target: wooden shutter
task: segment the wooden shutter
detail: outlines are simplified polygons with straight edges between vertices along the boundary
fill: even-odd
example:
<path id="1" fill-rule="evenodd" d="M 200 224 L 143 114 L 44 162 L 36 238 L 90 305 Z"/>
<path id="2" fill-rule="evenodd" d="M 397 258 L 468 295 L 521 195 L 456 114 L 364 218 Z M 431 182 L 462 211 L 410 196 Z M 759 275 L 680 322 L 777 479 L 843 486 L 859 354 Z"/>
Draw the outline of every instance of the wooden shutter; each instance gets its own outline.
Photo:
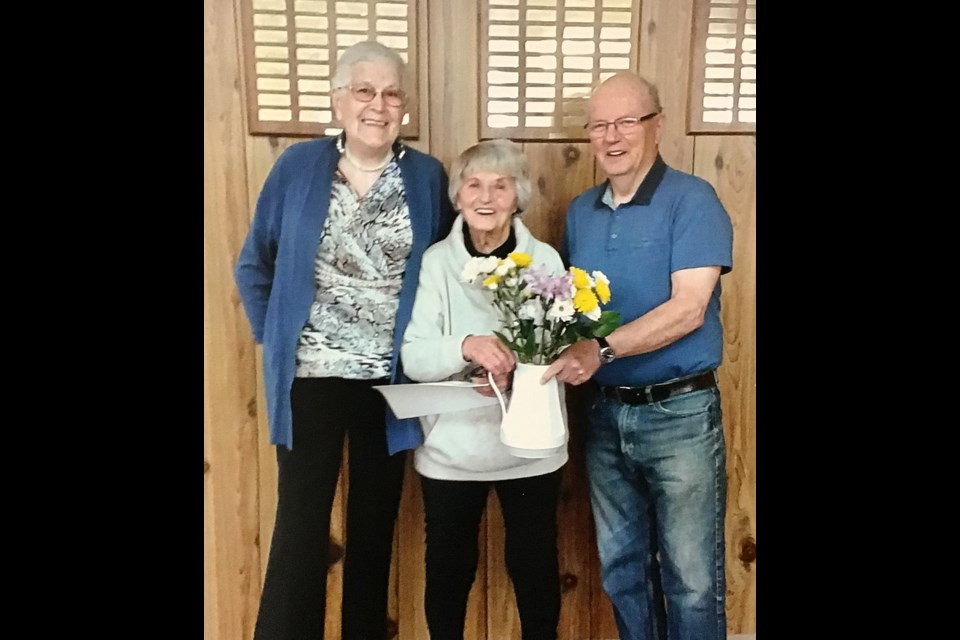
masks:
<path id="1" fill-rule="evenodd" d="M 690 133 L 756 133 L 756 0 L 695 0 L 694 27 L 692 42 L 692 77 L 688 128 Z"/>
<path id="2" fill-rule="evenodd" d="M 618 71 L 636 68 L 636 49 L 639 8 L 639 0 L 483 0 L 481 10 L 481 128 L 481 138 L 503 137 L 532 140 L 587 139 L 584 129 L 586 101 L 593 87 Z"/>
<path id="3" fill-rule="evenodd" d="M 365 40 L 376 40 L 396 50 L 407 64 L 406 90 L 410 97 L 400 134 L 407 138 L 418 138 L 419 104 L 416 24 L 416 0 L 374 0 L 352 1 L 320 0 L 241 0 L 241 28 L 244 50 L 248 133 L 293 136 L 318 136 L 339 133 L 340 127 L 334 122 L 330 100 L 330 82 L 339 54 L 353 43 Z"/>

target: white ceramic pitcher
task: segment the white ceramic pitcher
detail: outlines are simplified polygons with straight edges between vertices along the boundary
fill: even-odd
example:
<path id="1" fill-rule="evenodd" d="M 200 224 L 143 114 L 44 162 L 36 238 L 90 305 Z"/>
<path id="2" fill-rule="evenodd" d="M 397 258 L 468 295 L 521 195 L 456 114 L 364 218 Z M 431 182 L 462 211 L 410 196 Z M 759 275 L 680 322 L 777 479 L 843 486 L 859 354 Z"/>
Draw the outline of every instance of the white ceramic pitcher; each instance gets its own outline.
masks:
<path id="1" fill-rule="evenodd" d="M 540 365 L 517 363 L 513 378 L 512 391 L 508 406 L 489 374 L 490 382 L 499 400 L 503 413 L 500 432 L 500 440 L 514 456 L 525 458 L 542 458 L 551 456 L 562 450 L 568 439 L 567 418 L 563 385 L 554 378 L 541 386 L 540 380 L 548 365 Z"/>

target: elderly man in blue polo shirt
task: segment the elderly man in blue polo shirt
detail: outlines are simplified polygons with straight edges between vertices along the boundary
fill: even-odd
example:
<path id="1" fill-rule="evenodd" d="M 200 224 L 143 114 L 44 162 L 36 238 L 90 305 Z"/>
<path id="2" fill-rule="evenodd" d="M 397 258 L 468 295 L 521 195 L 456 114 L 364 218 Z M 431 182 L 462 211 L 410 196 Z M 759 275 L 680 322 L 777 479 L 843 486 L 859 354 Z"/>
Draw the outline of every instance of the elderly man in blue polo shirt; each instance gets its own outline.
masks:
<path id="1" fill-rule="evenodd" d="M 568 209 L 562 256 L 569 263 L 605 273 L 614 292 L 608 308 L 619 312 L 624 323 L 604 339 L 581 341 L 568 348 L 543 376 L 576 385 L 593 379 L 587 412 L 586 459 L 604 589 L 611 599 L 621 640 L 700 640 L 726 639 L 724 537 L 726 486 L 724 437 L 715 371 L 721 362 L 720 276 L 732 268 L 732 225 L 713 187 L 702 179 L 666 166 L 658 151 L 664 119 L 656 86 L 634 73 L 616 73 L 598 87 L 589 99 L 587 130 L 595 156 L 609 179 L 574 199 Z"/>

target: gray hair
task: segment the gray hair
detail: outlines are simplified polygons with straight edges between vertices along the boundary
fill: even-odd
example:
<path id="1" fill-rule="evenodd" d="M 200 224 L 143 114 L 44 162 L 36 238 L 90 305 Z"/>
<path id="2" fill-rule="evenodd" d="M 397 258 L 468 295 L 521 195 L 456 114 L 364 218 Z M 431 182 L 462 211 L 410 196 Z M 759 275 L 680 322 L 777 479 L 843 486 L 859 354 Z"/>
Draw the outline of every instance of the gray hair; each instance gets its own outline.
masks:
<path id="1" fill-rule="evenodd" d="M 351 80 L 353 67 L 357 64 L 363 62 L 378 63 L 385 62 L 394 66 L 402 86 L 406 66 L 401 56 L 394 50 L 376 41 L 361 41 L 344 50 L 337 63 L 335 71 L 331 79 L 331 87 L 333 91 L 348 86 Z"/>
<path id="2" fill-rule="evenodd" d="M 451 201 L 456 205 L 457 195 L 466 178 L 478 171 L 490 171 L 511 177 L 515 180 L 519 212 L 525 211 L 530 202 L 532 190 L 527 160 L 519 145 L 507 139 L 491 139 L 476 144 L 463 151 L 452 165 L 448 193 Z"/>

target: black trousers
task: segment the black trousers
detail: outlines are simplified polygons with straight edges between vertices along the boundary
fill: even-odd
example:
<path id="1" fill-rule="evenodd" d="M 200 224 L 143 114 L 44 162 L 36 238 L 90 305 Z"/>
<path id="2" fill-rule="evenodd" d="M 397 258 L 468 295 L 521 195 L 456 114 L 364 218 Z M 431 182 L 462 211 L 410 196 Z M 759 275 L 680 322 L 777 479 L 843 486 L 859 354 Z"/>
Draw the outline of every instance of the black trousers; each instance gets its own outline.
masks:
<path id="1" fill-rule="evenodd" d="M 505 564 L 514 587 L 523 640 L 556 640 L 560 609 L 560 585 L 557 554 L 557 508 L 562 470 L 544 475 L 503 481 L 484 482 L 435 480 L 421 476 L 426 520 L 426 567 L 425 612 L 431 640 L 462 640 L 468 597 L 478 566 L 478 533 L 489 490 L 492 485 L 499 499 L 505 527 Z"/>
<path id="2" fill-rule="evenodd" d="M 400 500 L 405 455 L 387 455 L 384 399 L 371 386 L 383 380 L 349 380 L 334 378 L 296 378 L 291 389 L 293 432 L 293 448 L 277 447 L 278 475 L 277 513 L 254 640 L 322 640 L 324 631 L 330 521 L 345 434 L 348 442 L 349 467 L 345 558 L 342 600 L 342 640 L 380 640 L 386 637 L 387 594 L 394 526 Z"/>

